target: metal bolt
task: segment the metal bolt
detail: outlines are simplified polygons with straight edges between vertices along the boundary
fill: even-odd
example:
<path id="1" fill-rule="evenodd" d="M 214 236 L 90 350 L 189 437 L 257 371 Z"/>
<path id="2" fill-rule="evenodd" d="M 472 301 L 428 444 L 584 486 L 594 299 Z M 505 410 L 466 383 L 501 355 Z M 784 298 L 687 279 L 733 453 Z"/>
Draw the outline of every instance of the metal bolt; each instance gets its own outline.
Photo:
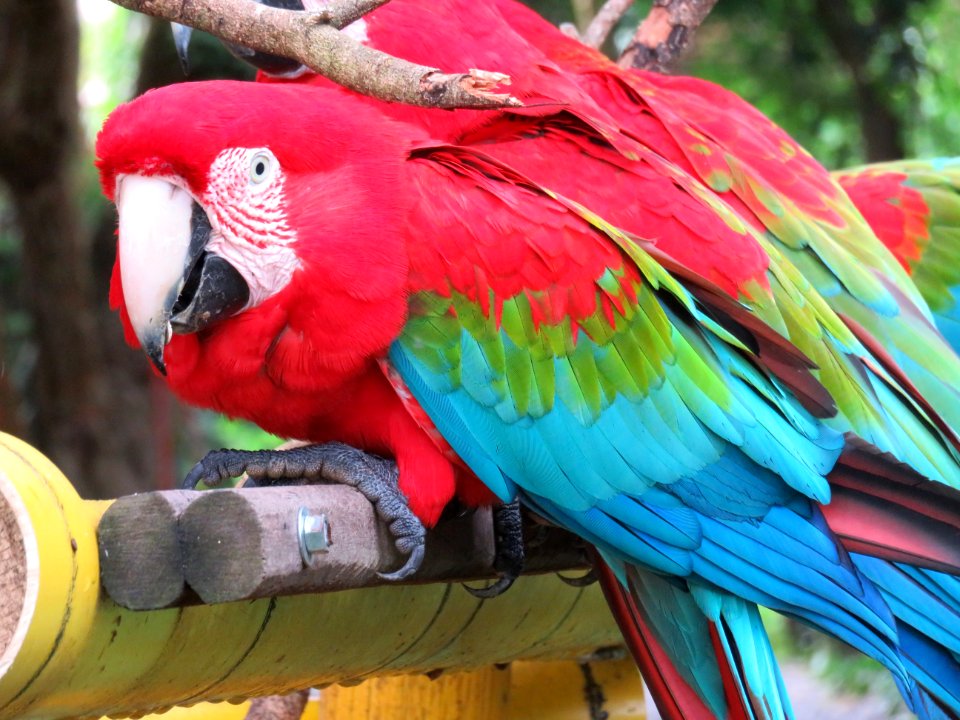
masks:
<path id="1" fill-rule="evenodd" d="M 313 514 L 305 507 L 300 507 L 297 516 L 297 529 L 300 553 L 305 567 L 312 566 L 313 555 L 328 551 L 330 542 L 329 527 L 325 514 Z"/>

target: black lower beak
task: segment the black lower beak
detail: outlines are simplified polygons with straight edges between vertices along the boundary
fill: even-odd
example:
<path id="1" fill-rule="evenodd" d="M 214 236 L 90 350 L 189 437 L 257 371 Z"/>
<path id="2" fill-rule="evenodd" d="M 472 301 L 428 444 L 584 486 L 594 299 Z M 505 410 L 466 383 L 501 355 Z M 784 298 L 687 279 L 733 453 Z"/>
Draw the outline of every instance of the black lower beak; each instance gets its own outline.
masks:
<path id="1" fill-rule="evenodd" d="M 199 331 L 243 309 L 249 299 L 249 288 L 240 273 L 225 259 L 205 251 L 212 231 L 208 216 L 198 203 L 194 203 L 191 219 L 191 234 L 187 266 L 184 270 L 184 282 L 177 296 L 172 303 L 170 322 L 174 333 L 185 334 Z"/>
<path id="2" fill-rule="evenodd" d="M 185 285 L 174 305 L 170 322 L 174 333 L 186 334 L 200 331 L 242 310 L 249 300 L 249 289 L 244 279 L 230 263 L 219 256 L 203 252 L 190 272 Z"/>

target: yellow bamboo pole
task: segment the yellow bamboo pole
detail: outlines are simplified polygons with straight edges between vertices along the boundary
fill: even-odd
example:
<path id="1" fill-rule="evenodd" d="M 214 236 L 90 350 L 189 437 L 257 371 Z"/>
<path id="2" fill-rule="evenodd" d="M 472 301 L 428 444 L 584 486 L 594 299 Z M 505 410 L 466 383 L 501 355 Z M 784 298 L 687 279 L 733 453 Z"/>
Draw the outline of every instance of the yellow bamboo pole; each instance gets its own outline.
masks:
<path id="1" fill-rule="evenodd" d="M 566 660 L 540 662 L 522 661 L 511 664 L 511 690 L 507 713 L 508 720 L 586 720 L 592 717 L 586 688 L 587 680 L 584 670 L 578 662 Z M 646 718 L 643 685 L 637 668 L 631 658 L 625 656 L 619 659 L 590 662 L 587 667 L 595 690 L 603 695 L 598 708 L 606 713 L 607 720 L 641 720 Z"/>
<path id="2" fill-rule="evenodd" d="M 595 661 L 587 664 L 587 672 L 577 661 L 520 661 L 507 666 L 489 667 L 475 672 L 443 674 L 433 680 L 421 675 L 377 678 L 356 687 L 332 687 L 322 691 L 319 700 L 319 719 L 324 720 L 354 720 L 358 718 L 376 718 L 380 720 L 526 720 L 584 720 L 605 713 L 607 720 L 641 720 L 646 717 L 642 682 L 636 667 L 628 657 L 623 659 Z M 591 715 L 590 696 L 595 702 L 596 715 Z"/>
<path id="3" fill-rule="evenodd" d="M 359 718 L 375 718 L 379 720 L 528 720 L 584 720 L 605 713 L 606 720 L 644 720 L 646 716 L 643 685 L 634 662 L 625 656 L 617 659 L 591 661 L 585 667 L 577 661 L 519 661 L 506 666 L 492 666 L 472 672 L 442 674 L 437 677 L 406 675 L 375 678 L 356 686 L 330 686 L 314 696 L 304 710 L 300 720 L 355 720 Z M 166 714 L 150 716 L 143 720 L 244 720 L 250 703 L 235 704 L 198 704 L 190 708 L 175 708 Z M 591 716 L 590 698 L 597 704 Z"/>
<path id="4" fill-rule="evenodd" d="M 319 717 L 325 720 L 355 720 L 359 718 L 375 718 L 379 720 L 446 720 L 453 718 L 460 720 L 508 720 L 507 707 L 509 702 L 511 675 L 509 668 L 491 666 L 473 672 L 444 674 L 434 679 L 423 675 L 412 675 L 377 678 L 355 687 L 331 687 L 321 691 L 319 701 Z"/>
<path id="5" fill-rule="evenodd" d="M 174 707 L 162 713 L 143 716 L 140 720 L 245 720 L 252 704 L 249 700 L 238 703 L 221 702 L 217 703 L 200 703 L 187 707 Z M 299 720 L 321 720 L 319 694 L 314 693 L 304 708 Z M 108 720 L 106 717 L 100 720 Z"/>
<path id="6" fill-rule="evenodd" d="M 344 592 L 142 612 L 123 610 L 101 594 L 95 528 L 106 503 L 83 502 L 60 472 L 45 457 L 15 438 L 0 434 L 0 720 L 138 715 L 175 705 L 286 693 L 301 688 L 386 675 L 443 669 L 464 671 L 521 658 L 553 659 L 578 656 L 620 640 L 597 588 L 573 589 L 551 576 L 522 577 L 508 594 L 492 601 L 478 601 L 456 585 L 391 586 Z"/>

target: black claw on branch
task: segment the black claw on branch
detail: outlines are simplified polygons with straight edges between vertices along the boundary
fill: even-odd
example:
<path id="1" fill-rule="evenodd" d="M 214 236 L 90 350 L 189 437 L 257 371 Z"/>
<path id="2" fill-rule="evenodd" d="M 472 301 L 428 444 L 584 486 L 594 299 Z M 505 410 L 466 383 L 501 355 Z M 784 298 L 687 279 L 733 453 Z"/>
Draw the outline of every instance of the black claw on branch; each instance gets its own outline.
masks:
<path id="1" fill-rule="evenodd" d="M 398 472 L 394 462 L 365 453 L 340 442 L 281 450 L 242 451 L 225 449 L 210 452 L 191 469 L 181 484 L 182 489 L 194 489 L 201 481 L 212 488 L 245 473 L 258 485 L 264 486 L 327 481 L 354 487 L 372 503 L 379 518 L 388 526 L 397 549 L 409 557 L 402 568 L 390 573 L 380 573 L 381 578 L 392 581 L 405 579 L 417 571 L 424 557 L 425 528 L 411 510 L 398 485 Z"/>
<path id="2" fill-rule="evenodd" d="M 464 585 L 465 589 L 473 596 L 482 599 L 490 599 L 500 595 L 510 588 L 523 571 L 525 562 L 525 552 L 521 512 L 519 502 L 515 500 L 510 503 L 496 507 L 493 511 L 493 522 L 495 541 L 495 556 L 493 565 L 500 577 L 492 585 L 482 588 L 474 588 Z"/>
<path id="3" fill-rule="evenodd" d="M 567 576 L 557 573 L 557 577 L 563 582 L 571 587 L 580 588 L 587 587 L 598 581 L 598 577 L 594 569 L 591 569 L 583 575 L 578 577 L 573 577 Z"/>

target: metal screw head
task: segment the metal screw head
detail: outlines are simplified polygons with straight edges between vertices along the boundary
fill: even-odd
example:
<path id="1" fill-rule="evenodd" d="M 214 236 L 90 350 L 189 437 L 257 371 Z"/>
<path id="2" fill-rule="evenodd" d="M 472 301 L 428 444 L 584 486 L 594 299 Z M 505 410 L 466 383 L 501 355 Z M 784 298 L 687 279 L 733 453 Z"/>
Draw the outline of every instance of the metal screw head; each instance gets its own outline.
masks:
<path id="1" fill-rule="evenodd" d="M 330 544 L 329 527 L 325 515 L 312 513 L 305 507 L 299 507 L 297 521 L 297 529 L 300 553 L 305 566 L 310 566 L 315 555 L 319 553 L 327 552 Z"/>

